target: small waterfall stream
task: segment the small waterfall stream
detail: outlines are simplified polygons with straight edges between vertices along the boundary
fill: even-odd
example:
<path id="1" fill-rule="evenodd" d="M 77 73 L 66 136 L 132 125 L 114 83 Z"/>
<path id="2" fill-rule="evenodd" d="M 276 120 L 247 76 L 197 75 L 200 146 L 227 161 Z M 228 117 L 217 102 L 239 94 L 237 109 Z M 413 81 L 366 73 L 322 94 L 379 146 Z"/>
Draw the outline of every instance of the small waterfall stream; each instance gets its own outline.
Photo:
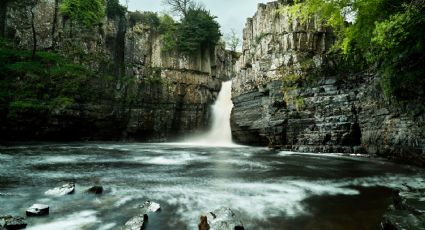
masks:
<path id="1" fill-rule="evenodd" d="M 231 98 L 231 93 L 232 81 L 222 82 L 222 86 L 216 101 L 212 107 L 212 125 L 209 131 L 197 137 L 187 140 L 186 143 L 191 144 L 201 145 L 208 146 L 233 146 L 235 145 L 232 140 L 232 137 L 230 123 L 230 118 L 233 105 Z"/>

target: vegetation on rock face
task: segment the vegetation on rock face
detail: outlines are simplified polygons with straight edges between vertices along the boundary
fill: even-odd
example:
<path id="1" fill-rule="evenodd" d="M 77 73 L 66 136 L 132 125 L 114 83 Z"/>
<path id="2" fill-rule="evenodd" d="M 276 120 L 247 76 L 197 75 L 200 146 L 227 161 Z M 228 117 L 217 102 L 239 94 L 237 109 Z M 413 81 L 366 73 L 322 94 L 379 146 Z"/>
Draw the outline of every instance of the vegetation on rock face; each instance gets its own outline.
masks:
<path id="1" fill-rule="evenodd" d="M 58 54 L 47 52 L 37 52 L 34 57 L 31 51 L 19 50 L 9 47 L 3 41 L 0 45 L 0 75 L 1 79 L 0 84 L 0 106 L 2 111 L 9 111 L 9 115 L 14 114 L 18 111 L 46 111 L 60 109 L 77 102 L 87 99 L 90 93 L 87 87 L 87 83 L 93 74 L 91 71 L 80 65 L 74 64 Z"/>
<path id="2" fill-rule="evenodd" d="M 377 66 L 379 72 L 382 76 L 382 85 L 386 96 L 395 96 L 399 98 L 411 98 L 424 93 L 425 87 L 425 44 L 425 0 L 419 0 L 307 0 L 302 1 L 295 1 L 294 5 L 287 8 L 291 16 L 298 17 L 305 21 L 314 14 L 327 25 L 332 27 L 337 37 L 337 41 L 332 51 L 340 52 L 345 58 L 346 62 L 356 63 L 361 69 L 370 66 Z"/>
<path id="3" fill-rule="evenodd" d="M 90 27 L 101 22 L 105 15 L 105 8 L 103 0 L 64 0 L 60 6 L 60 10 L 62 14 L 63 14 L 73 21 L 76 21 Z"/>
<path id="4" fill-rule="evenodd" d="M 106 3 L 106 14 L 108 18 L 112 19 L 116 17 L 121 17 L 125 16 L 127 10 L 126 7 L 122 6 L 119 1 L 120 0 L 107 0 Z"/>

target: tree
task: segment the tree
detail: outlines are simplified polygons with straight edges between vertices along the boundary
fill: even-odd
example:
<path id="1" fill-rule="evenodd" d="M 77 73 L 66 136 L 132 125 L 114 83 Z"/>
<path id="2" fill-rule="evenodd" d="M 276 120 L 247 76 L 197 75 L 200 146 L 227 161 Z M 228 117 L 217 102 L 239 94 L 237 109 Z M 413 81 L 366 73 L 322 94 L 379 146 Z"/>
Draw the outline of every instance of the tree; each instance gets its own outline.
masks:
<path id="1" fill-rule="evenodd" d="M 195 0 L 163 0 L 163 4 L 167 5 L 171 7 L 171 11 L 184 17 L 186 17 L 189 9 L 192 8 L 196 6 L 196 3 L 193 1 Z"/>
<path id="2" fill-rule="evenodd" d="M 35 56 L 37 48 L 37 39 L 35 25 L 35 18 L 34 9 L 37 3 L 37 0 L 31 7 L 30 11 L 31 15 L 31 25 L 33 41 L 32 57 L 35 58 Z"/>
<path id="3" fill-rule="evenodd" d="M 0 1 L 0 36 L 4 36 L 5 30 L 6 22 L 7 6 L 8 0 L 4 0 Z"/>
<path id="4" fill-rule="evenodd" d="M 177 39 L 176 44 L 178 50 L 184 53 L 192 53 L 196 51 L 201 48 L 213 48 L 218 42 L 221 36 L 219 24 L 215 20 L 215 16 L 210 15 L 210 12 L 204 9 L 194 9 L 190 8 L 187 12 L 186 17 L 183 18 L 181 22 L 177 25 L 176 34 L 175 34 Z"/>
<path id="5" fill-rule="evenodd" d="M 236 52 L 240 45 L 241 40 L 237 34 L 234 29 L 231 29 L 231 31 L 226 37 L 226 44 L 229 49 L 234 52 Z"/>
<path id="6" fill-rule="evenodd" d="M 56 35 L 55 37 L 57 23 L 58 21 L 59 1 L 60 0 L 55 0 L 54 5 L 54 12 L 52 26 L 51 37 L 52 35 L 52 50 L 56 49 L 55 48 L 56 42 Z"/>
<path id="7" fill-rule="evenodd" d="M 119 1 L 120 0 L 106 0 L 106 13 L 108 18 L 112 19 L 116 17 L 121 17 L 125 16 L 127 9 L 126 7 L 121 5 Z"/>
<path id="8" fill-rule="evenodd" d="M 302 1 L 296 0 L 294 5 L 288 8 L 291 16 L 298 17 L 305 21 L 313 15 L 315 15 L 326 24 L 332 27 L 334 32 L 337 36 L 337 41 L 333 50 L 341 53 L 344 58 L 350 64 L 358 66 L 360 70 L 372 66 L 378 66 L 377 70 L 382 76 L 382 85 L 386 96 L 395 96 L 401 98 L 414 98 L 418 92 L 425 91 L 425 54 L 425 0 L 306 0 Z M 348 14 L 356 16 L 350 20 L 345 16 Z"/>

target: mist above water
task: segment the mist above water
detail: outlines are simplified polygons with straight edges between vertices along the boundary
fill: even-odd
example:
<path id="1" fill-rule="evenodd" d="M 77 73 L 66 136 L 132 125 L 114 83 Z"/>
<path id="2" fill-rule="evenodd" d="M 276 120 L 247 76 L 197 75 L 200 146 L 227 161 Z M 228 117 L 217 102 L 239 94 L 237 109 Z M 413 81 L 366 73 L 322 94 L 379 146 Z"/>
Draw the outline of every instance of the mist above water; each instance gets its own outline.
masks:
<path id="1" fill-rule="evenodd" d="M 233 107 L 233 103 L 231 99 L 231 93 L 232 81 L 228 81 L 222 83 L 221 89 L 218 96 L 216 102 L 212 106 L 212 125 L 209 131 L 196 137 L 186 140 L 185 144 L 201 145 L 206 146 L 218 146 L 222 147 L 231 146 L 235 146 L 232 140 L 230 121 L 231 112 Z"/>

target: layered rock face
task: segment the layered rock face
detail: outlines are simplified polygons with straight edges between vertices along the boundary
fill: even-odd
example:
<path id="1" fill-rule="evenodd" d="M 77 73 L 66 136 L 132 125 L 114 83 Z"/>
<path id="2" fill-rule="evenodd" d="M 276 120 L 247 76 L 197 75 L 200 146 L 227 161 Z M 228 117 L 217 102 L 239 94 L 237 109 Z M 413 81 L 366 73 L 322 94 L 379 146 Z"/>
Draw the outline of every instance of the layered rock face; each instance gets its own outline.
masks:
<path id="1" fill-rule="evenodd" d="M 29 138 L 46 139 L 124 139 L 144 141 L 154 141 L 168 140 L 181 134 L 195 132 L 207 128 L 210 117 L 210 107 L 219 91 L 222 80 L 229 79 L 233 73 L 232 55 L 219 46 L 214 49 L 201 49 L 195 54 L 187 56 L 174 52 L 163 52 L 161 35 L 148 25 L 141 24 L 129 25 L 126 18 L 105 19 L 102 24 L 91 29 L 73 24 L 58 12 L 54 20 L 55 10 L 54 1 L 42 0 L 35 5 L 29 0 L 27 5 L 17 0 L 8 4 L 5 21 L 5 34 L 14 41 L 18 48 L 32 49 L 31 9 L 34 13 L 34 18 L 38 50 L 47 50 L 54 49 L 58 52 L 70 57 L 100 73 L 112 76 L 107 80 L 97 79 L 92 83 L 103 90 L 97 100 L 71 106 L 61 111 L 43 116 L 42 124 L 28 131 L 26 122 L 15 123 L 12 127 L 3 128 L 14 134 L 12 139 L 18 139 L 28 133 Z M 25 121 L 25 114 L 20 118 Z"/>
<path id="2" fill-rule="evenodd" d="M 290 0 L 258 5 L 258 10 L 254 17 L 248 19 L 244 31 L 243 53 L 236 65 L 236 76 L 233 81 L 233 95 L 234 109 L 232 113 L 232 130 L 234 138 L 238 143 L 275 146 L 290 150 L 310 152 L 332 152 L 380 154 L 410 160 L 423 166 L 425 151 L 425 123 L 424 104 L 421 100 L 409 102 L 403 105 L 387 102 L 380 89 L 379 76 L 373 74 L 363 73 L 356 75 L 330 71 L 336 64 L 335 59 L 328 56 L 327 52 L 333 44 L 334 38 L 331 31 L 313 18 L 302 24 L 297 18 L 291 18 L 286 6 L 292 4 Z"/>

